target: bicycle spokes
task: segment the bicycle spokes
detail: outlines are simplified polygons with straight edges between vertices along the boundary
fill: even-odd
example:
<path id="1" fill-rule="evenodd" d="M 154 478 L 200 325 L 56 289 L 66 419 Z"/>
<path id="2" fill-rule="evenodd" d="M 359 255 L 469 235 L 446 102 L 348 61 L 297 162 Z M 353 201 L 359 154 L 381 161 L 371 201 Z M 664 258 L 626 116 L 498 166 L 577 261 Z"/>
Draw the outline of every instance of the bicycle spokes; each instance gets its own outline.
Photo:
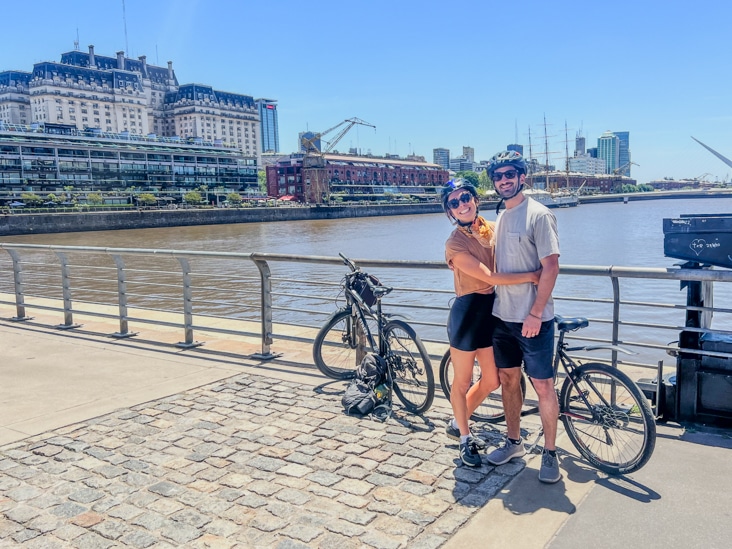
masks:
<path id="1" fill-rule="evenodd" d="M 626 375 L 608 366 L 600 364 L 587 364 L 578 368 L 566 381 L 561 392 L 560 404 L 562 419 L 569 437 L 581 453 L 594 465 L 602 470 L 613 474 L 630 472 L 642 466 L 650 456 L 655 440 L 655 425 L 644 396 Z"/>

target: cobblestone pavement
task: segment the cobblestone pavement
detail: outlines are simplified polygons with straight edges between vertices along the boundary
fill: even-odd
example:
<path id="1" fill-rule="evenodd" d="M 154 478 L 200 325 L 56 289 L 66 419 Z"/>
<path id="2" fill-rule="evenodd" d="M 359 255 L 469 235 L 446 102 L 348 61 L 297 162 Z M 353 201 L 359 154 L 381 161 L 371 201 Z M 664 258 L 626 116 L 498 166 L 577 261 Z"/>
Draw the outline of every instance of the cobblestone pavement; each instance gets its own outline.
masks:
<path id="1" fill-rule="evenodd" d="M 475 470 L 459 464 L 456 445 L 444 435 L 445 414 L 430 409 L 426 418 L 409 415 L 396 406 L 395 415 L 385 423 L 343 415 L 340 403 L 340 383 L 315 388 L 244 373 L 221 382 L 115 412 L 0 448 L 0 547 L 54 548 L 167 547 L 384 548 L 438 548 L 526 465 L 522 459 L 495 468 L 486 464 Z M 499 440 L 498 431 L 478 431 L 494 445 Z"/>

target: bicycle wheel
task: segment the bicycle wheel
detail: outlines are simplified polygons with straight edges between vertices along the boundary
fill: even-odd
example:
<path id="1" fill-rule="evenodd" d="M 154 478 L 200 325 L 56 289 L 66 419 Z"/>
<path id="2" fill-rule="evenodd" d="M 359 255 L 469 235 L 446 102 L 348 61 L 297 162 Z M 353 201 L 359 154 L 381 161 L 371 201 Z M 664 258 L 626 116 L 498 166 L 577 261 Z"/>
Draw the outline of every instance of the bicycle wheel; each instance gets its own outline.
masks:
<path id="1" fill-rule="evenodd" d="M 313 347 L 313 357 L 315 365 L 325 376 L 338 380 L 353 379 L 355 372 L 363 357 L 367 352 L 377 352 L 368 343 L 367 337 L 358 334 L 359 330 L 355 329 L 357 322 L 349 309 L 341 309 L 333 314 L 316 336 Z"/>
<path id="2" fill-rule="evenodd" d="M 609 474 L 626 474 L 640 469 L 650 458 L 655 446 L 656 436 L 656 425 L 648 401 L 638 387 L 627 375 L 608 365 L 597 363 L 587 363 L 577 368 L 564 382 L 560 394 L 560 413 L 568 436 L 577 449 L 593 466 Z"/>
<path id="3" fill-rule="evenodd" d="M 387 354 L 386 358 L 393 376 L 394 391 L 407 410 L 413 413 L 420 414 L 428 410 L 434 399 L 435 388 L 434 375 L 429 357 L 421 341 L 414 330 L 405 322 L 398 320 L 391 320 L 384 328 L 384 337 L 387 343 Z"/>
<path id="4" fill-rule="evenodd" d="M 485 421 L 491 423 L 496 423 L 505 419 L 501 393 L 501 388 L 500 386 L 487 396 L 471 416 L 471 419 L 478 421 Z M 454 374 L 449 348 L 441 360 L 439 375 L 441 385 L 446 398 L 450 401 L 451 390 Z M 482 375 L 480 367 L 476 359 L 474 364 L 471 383 L 471 387 L 480 381 Z M 521 383 L 522 397 L 525 398 L 526 392 L 526 376 L 521 375 Z"/>

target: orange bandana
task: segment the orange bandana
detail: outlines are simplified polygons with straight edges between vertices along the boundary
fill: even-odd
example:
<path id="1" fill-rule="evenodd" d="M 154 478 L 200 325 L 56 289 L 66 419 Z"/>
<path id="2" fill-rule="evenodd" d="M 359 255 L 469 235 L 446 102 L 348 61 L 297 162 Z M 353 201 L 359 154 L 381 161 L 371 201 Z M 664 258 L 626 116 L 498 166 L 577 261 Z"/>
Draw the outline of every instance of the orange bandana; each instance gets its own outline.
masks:
<path id="1" fill-rule="evenodd" d="M 491 247 L 493 236 L 493 229 L 482 216 L 477 216 L 476 219 L 470 227 L 459 227 L 459 230 L 465 234 L 474 238 L 484 247 Z"/>

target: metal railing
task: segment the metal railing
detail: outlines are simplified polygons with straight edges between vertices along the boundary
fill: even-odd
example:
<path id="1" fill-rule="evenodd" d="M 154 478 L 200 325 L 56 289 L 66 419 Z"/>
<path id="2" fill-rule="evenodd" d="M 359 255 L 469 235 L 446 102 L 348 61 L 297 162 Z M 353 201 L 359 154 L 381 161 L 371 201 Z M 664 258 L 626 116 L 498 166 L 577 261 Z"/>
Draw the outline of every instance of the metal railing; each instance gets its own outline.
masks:
<path id="1" fill-rule="evenodd" d="M 197 331 L 258 338 L 261 358 L 275 357 L 272 348 L 276 341 L 310 342 L 333 310 L 345 267 L 338 257 L 256 253 L 231 253 L 179 250 L 38 245 L 0 243 L 7 255 L 0 253 L 0 304 L 15 307 L 15 322 L 29 319 L 28 309 L 51 311 L 64 316 L 59 329 L 77 328 L 78 317 L 100 317 L 117 321 L 120 329 L 111 336 L 123 338 L 138 334 L 130 330 L 130 323 L 153 324 L 182 329 L 181 347 L 199 346 L 194 336 Z M 562 266 L 554 295 L 556 312 L 565 316 L 587 316 L 592 326 L 573 335 L 581 341 L 621 345 L 637 352 L 639 357 L 629 361 L 612 352 L 611 364 L 658 370 L 658 357 L 683 352 L 732 358 L 730 354 L 679 348 L 675 340 L 681 331 L 706 332 L 710 326 L 685 326 L 686 311 L 695 311 L 721 322 L 716 332 L 732 336 L 732 308 L 686 306 L 686 293 L 665 285 L 700 281 L 711 288 L 716 281 L 726 302 L 732 302 L 732 270 L 607 267 L 566 265 Z M 438 358 L 447 348 L 445 325 L 452 296 L 452 278 L 444 262 L 356 259 L 357 264 L 396 289 L 384 302 L 385 311 L 405 315 L 428 346 L 429 353 Z M 205 318 L 236 320 L 246 322 L 236 328 L 204 323 Z M 154 319 L 141 311 L 152 311 L 165 314 Z M 409 282 L 418 278 L 419 287 Z"/>

